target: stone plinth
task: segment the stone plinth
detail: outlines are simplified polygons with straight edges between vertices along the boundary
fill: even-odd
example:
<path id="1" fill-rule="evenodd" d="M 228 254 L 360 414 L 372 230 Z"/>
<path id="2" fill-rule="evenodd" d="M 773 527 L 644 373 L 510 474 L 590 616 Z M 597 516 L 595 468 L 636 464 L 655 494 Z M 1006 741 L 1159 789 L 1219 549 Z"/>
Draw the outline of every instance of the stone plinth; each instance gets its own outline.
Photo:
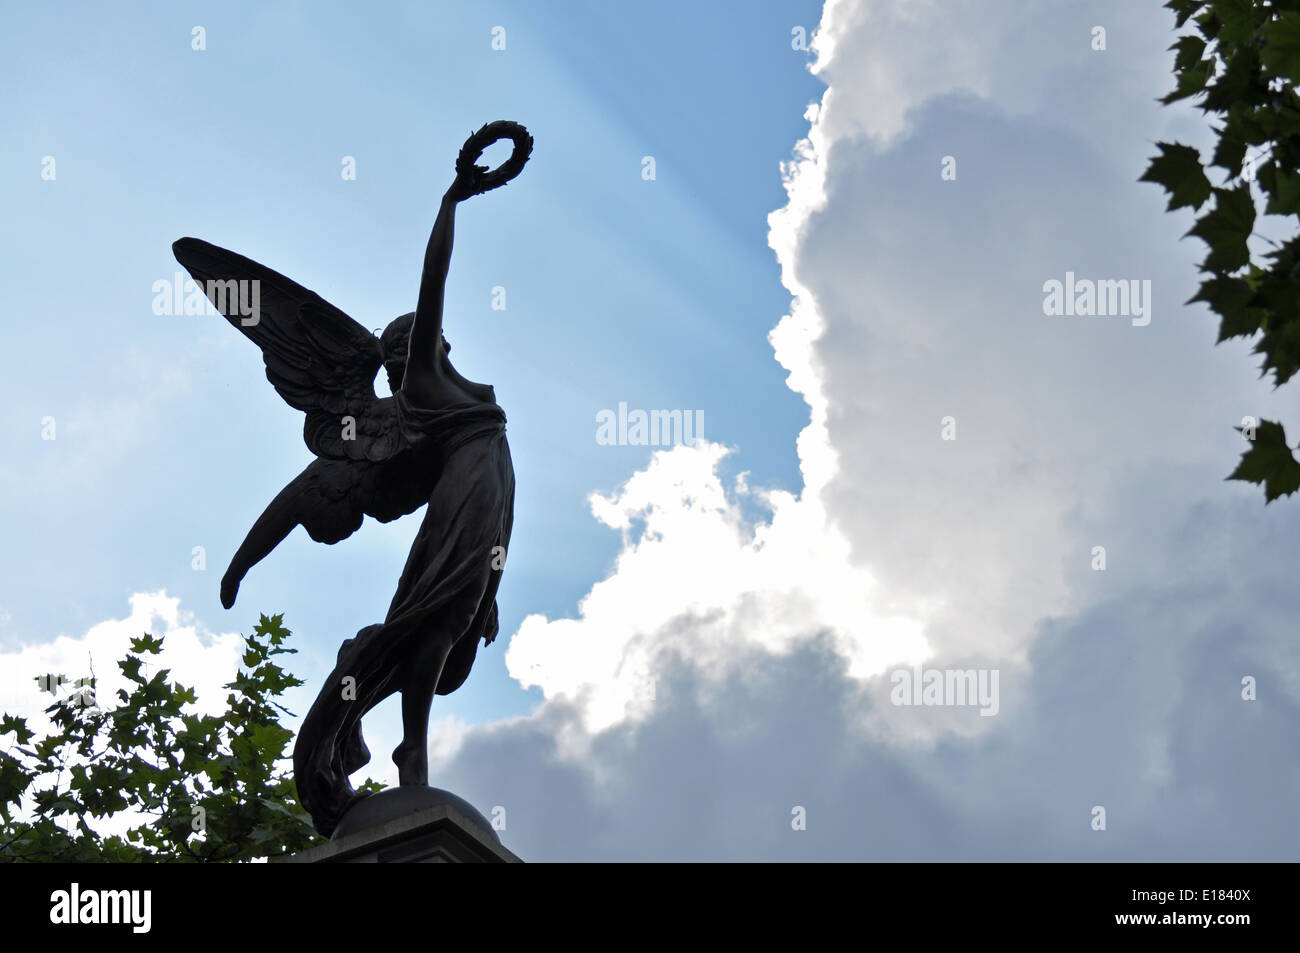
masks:
<path id="1" fill-rule="evenodd" d="M 363 800 L 344 816 L 329 843 L 278 860 L 287 863 L 408 863 L 469 862 L 506 863 L 523 861 L 501 844 L 497 833 L 483 815 L 458 796 L 436 788 L 399 787 L 386 790 Z"/>

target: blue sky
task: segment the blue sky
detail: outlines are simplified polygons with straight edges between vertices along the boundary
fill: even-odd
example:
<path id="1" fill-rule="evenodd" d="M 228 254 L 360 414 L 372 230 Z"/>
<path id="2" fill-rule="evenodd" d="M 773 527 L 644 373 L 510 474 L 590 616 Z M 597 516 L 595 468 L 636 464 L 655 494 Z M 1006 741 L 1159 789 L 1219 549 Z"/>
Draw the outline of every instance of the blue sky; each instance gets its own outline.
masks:
<path id="1" fill-rule="evenodd" d="M 395 4 L 375 9 L 291 4 L 50 6 L 11 11 L 0 49 L 5 65 L 0 251 L 9 277 L 0 293 L 10 335 L 2 369 L 7 385 L 3 518 L 8 537 L 0 645 L 46 640 L 122 614 L 129 592 L 163 589 L 217 630 L 247 629 L 258 613 L 282 611 L 298 636 L 301 674 L 319 678 L 339 641 L 384 614 L 420 515 L 366 527 L 339 547 L 314 545 L 300 530 L 250 574 L 230 614 L 216 600 L 223 567 L 264 504 L 311 458 L 300 437 L 301 419 L 265 382 L 259 352 L 219 318 L 152 315 L 152 282 L 173 277 L 172 240 L 193 234 L 280 269 L 374 329 L 414 306 L 424 245 L 460 143 L 483 122 L 505 117 L 527 124 L 537 143 L 529 167 L 510 187 L 461 206 L 448 292 L 446 330 L 462 374 L 494 385 L 507 414 L 519 489 L 509 576 L 499 598 L 505 635 L 529 612 L 572 614 L 578 597 L 609 569 L 619 537 L 590 518 L 586 495 L 614 487 L 649 459 L 650 448 L 598 446 L 594 414 L 625 400 L 629 406 L 701 409 L 707 436 L 742 448 L 730 463 L 760 483 L 790 487 L 798 482 L 793 440 L 807 413 L 783 384 L 764 335 L 789 305 L 766 236 L 765 213 L 783 200 L 778 166 L 799 136 L 802 110 L 821 88 L 789 41 L 792 24 L 815 25 L 817 3 L 734 6 L 570 4 L 555 18 L 528 4 Z M 538 700 L 506 675 L 501 644 L 480 654 L 471 688 L 439 703 L 471 722 L 529 710 Z M 489 309 L 494 285 L 507 288 L 507 311 Z M 191 549 L 206 546 L 207 572 L 191 570 Z M 357 180 L 341 179 L 342 156 L 356 156 Z M 190 49 L 193 26 L 206 28 L 206 51 Z M 506 26 L 506 50 L 491 49 L 492 27 Z M 642 156 L 655 156 L 656 180 L 641 179 Z M 55 417 L 56 440 L 41 440 L 41 420 Z M 45 155 L 55 158 L 56 180 L 40 178 Z"/>

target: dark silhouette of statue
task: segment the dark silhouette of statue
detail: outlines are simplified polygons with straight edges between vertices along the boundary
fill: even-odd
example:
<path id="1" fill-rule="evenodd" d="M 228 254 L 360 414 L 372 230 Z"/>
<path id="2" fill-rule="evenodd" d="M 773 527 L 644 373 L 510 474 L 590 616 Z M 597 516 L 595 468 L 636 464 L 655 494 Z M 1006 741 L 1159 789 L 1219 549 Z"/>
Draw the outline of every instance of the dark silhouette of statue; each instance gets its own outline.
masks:
<path id="1" fill-rule="evenodd" d="M 299 524 L 318 542 L 335 544 L 358 530 L 366 514 L 385 523 L 428 505 L 384 622 L 366 627 L 342 644 L 334 668 L 302 724 L 293 753 L 299 798 L 322 834 L 329 835 L 360 796 L 347 778 L 370 760 L 361 732 L 361 717 L 393 692 L 401 693 L 403 740 L 393 754 L 402 786 L 428 786 L 427 729 L 432 698 L 458 689 L 470 672 L 480 640 L 491 644 L 498 632 L 496 596 L 513 523 L 514 475 L 505 432 L 506 419 L 492 387 L 465 379 L 451 364 L 442 330 L 444 291 L 452 248 L 454 214 L 458 202 L 502 185 L 518 175 L 532 152 L 532 139 L 522 125 L 501 121 L 485 125 L 467 140 L 457 159 L 455 179 L 443 198 L 426 251 L 416 310 L 393 320 L 378 338 L 319 296 L 274 271 L 237 254 L 190 237 L 173 244 L 175 256 L 229 321 L 262 349 L 269 381 L 291 406 L 306 413 L 303 439 L 317 458 L 272 500 L 239 548 L 221 582 L 221 603 L 230 609 L 243 576 Z M 495 171 L 473 164 L 488 145 L 502 138 L 514 141 L 512 156 Z M 386 370 L 392 397 L 376 397 L 373 382 L 380 367 Z M 254 294 L 228 282 L 256 283 Z M 242 306 L 256 300 L 256 314 Z"/>

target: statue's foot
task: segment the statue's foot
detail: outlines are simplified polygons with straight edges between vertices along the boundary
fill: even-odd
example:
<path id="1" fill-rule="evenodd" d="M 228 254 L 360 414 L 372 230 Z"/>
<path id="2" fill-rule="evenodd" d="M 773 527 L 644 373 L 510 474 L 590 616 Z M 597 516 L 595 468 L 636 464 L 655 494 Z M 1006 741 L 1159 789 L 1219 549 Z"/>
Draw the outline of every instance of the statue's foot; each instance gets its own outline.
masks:
<path id="1" fill-rule="evenodd" d="M 411 745 L 404 741 L 393 751 L 393 760 L 399 771 L 399 784 L 403 786 L 428 786 L 428 776 L 427 748 L 425 744 Z"/>

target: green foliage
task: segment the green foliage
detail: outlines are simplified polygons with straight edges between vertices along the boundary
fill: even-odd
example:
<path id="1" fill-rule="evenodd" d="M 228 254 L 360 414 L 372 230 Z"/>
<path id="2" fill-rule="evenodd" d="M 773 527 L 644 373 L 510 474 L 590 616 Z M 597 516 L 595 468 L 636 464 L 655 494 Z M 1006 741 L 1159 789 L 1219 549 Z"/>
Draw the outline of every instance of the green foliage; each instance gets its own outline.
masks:
<path id="1" fill-rule="evenodd" d="M 1168 211 L 1189 206 L 1198 213 L 1189 234 L 1204 241 L 1209 250 L 1199 269 L 1206 276 L 1191 302 L 1204 301 L 1221 319 L 1218 341 L 1258 335 L 1253 352 L 1262 356 L 1261 374 L 1272 373 L 1278 387 L 1300 372 L 1300 233 L 1256 258 L 1248 244 L 1256 223 L 1256 193 L 1264 203 L 1264 214 L 1300 218 L 1300 99 L 1294 85 L 1300 81 L 1300 0 L 1170 0 L 1164 5 L 1176 14 L 1176 28 L 1193 30 L 1175 41 L 1175 89 L 1161 100 L 1166 103 L 1191 98 L 1212 122 L 1218 140 L 1208 168 L 1195 148 L 1179 143 L 1157 143 L 1160 154 L 1153 157 L 1141 180 L 1160 184 L 1169 195 Z M 1263 421 L 1230 479 L 1262 484 L 1267 502 L 1300 489 L 1300 468 L 1280 422 Z M 1213 186 L 1206 168 L 1222 169 L 1222 187 Z"/>
<path id="2" fill-rule="evenodd" d="M 287 689 L 303 683 L 276 664 L 275 657 L 296 651 L 284 646 L 289 633 L 279 616 L 263 616 L 246 642 L 242 668 L 228 688 L 226 712 L 218 716 L 194 713 L 195 691 L 170 681 L 168 669 L 149 670 L 163 643 L 147 634 L 131 641 L 131 651 L 117 665 L 132 687 L 120 690 L 110 711 L 95 706 L 93 679 L 78 679 L 70 696 L 58 699 L 46 709 L 56 729 L 38 741 L 23 717 L 0 715 L 0 739 L 13 734 L 13 744 L 0 755 L 0 861 L 175 861 L 184 862 L 245 861 L 301 850 L 320 842 L 300 804 L 284 758 L 293 734 L 279 723 L 279 713 L 292 714 L 274 700 Z M 138 816 L 128 832 L 101 835 L 95 822 L 129 811 Z M 57 685 L 42 688 L 57 694 Z"/>
<path id="3" fill-rule="evenodd" d="M 1264 484 L 1267 501 L 1295 492 L 1300 486 L 1300 465 L 1287 445 L 1283 427 L 1275 422 L 1263 421 L 1258 427 L 1251 452 L 1245 455 L 1230 478 Z"/>

